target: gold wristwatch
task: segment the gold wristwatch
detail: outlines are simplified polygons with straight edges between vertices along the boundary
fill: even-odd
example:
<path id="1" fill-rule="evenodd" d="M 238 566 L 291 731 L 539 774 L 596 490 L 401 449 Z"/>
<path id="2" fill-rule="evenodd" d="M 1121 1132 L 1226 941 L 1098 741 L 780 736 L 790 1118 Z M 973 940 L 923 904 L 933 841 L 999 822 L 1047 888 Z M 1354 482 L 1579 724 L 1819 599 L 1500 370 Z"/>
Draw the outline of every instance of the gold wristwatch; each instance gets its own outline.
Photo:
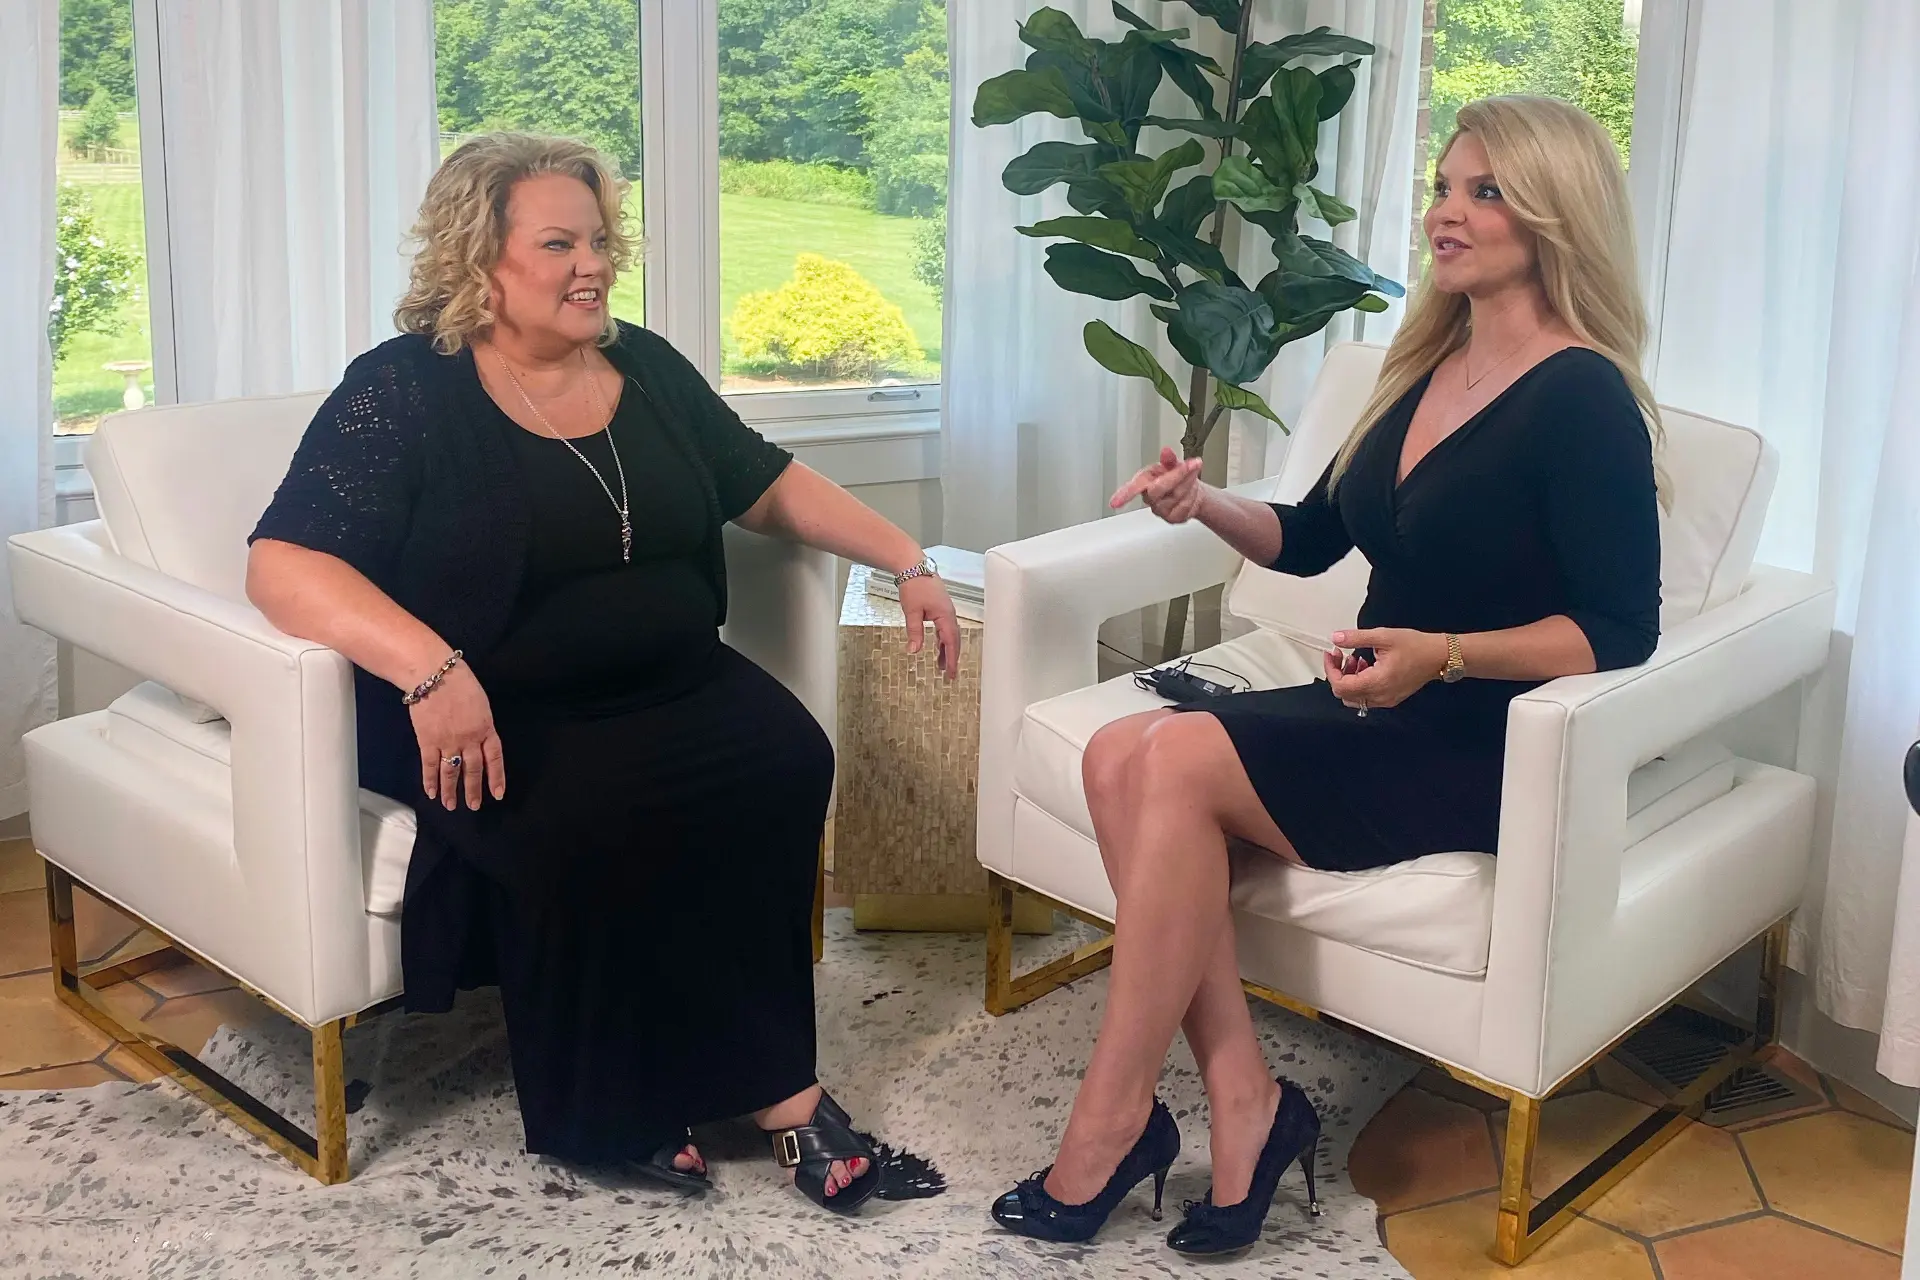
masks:
<path id="1" fill-rule="evenodd" d="M 1440 673 L 1440 678 L 1446 683 L 1455 683 L 1465 677 L 1464 662 L 1460 640 L 1456 634 L 1449 633 L 1445 636 L 1447 648 L 1446 661 Z"/>

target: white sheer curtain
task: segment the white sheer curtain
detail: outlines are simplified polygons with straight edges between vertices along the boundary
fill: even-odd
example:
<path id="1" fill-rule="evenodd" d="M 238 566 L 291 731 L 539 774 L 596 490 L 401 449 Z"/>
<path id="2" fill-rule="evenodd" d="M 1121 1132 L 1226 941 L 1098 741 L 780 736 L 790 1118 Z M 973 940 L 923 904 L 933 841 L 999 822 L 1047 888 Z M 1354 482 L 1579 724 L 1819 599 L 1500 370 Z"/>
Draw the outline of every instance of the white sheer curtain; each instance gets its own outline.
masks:
<path id="1" fill-rule="evenodd" d="M 0 385 L 8 390 L 0 399 L 0 538 L 46 526 L 52 519 L 52 369 L 47 327 L 54 280 L 59 21 L 57 0 L 11 0 L 0 6 L 0 243 L 7 247 L 0 255 Z M 27 808 L 22 734 L 55 717 L 55 651 L 51 639 L 15 621 L 6 564 L 0 557 L 0 819 L 16 816 Z"/>
<path id="2" fill-rule="evenodd" d="M 1022 65 L 1029 50 L 1018 39 L 1016 24 L 1040 6 L 1038 0 L 970 0 L 950 5 L 955 131 L 949 209 L 944 406 L 944 541 L 975 549 L 1102 517 L 1115 484 L 1181 435 L 1181 422 L 1144 380 L 1117 377 L 1093 363 L 1082 347 L 1081 327 L 1096 317 L 1154 349 L 1185 390 L 1184 365 L 1164 342 L 1143 298 L 1114 304 L 1064 292 L 1042 270 L 1044 243 L 1017 234 L 1013 227 L 1070 212 L 1060 187 L 1036 197 L 1015 197 L 1000 184 L 1006 163 L 1043 139 L 1082 140 L 1077 126 L 1045 115 L 981 130 L 969 124 L 974 91 L 983 80 Z M 1333 239 L 1389 277 L 1406 280 L 1421 7 L 1413 0 L 1256 0 L 1256 40 L 1325 25 L 1376 43 L 1380 52 L 1364 61 L 1352 102 L 1322 138 L 1319 184 L 1355 207 L 1361 220 L 1340 229 Z M 1289 346 L 1256 386 L 1284 418 L 1299 410 L 1327 343 L 1353 334 L 1344 319 L 1327 333 Z M 1284 436 L 1240 412 L 1228 440 L 1230 476 L 1235 480 L 1269 473 L 1284 455 Z M 1224 65 L 1231 43 L 1216 25 L 1184 4 L 1144 0 L 1135 11 L 1163 28 L 1188 27 Z M 1125 30 L 1105 0 L 1055 0 L 1089 35 L 1118 40 Z M 1264 275 L 1272 259 L 1257 233 L 1225 247 L 1250 279 Z M 1388 334 L 1398 312 L 1367 318 L 1369 338 Z M 1192 105 L 1165 85 L 1166 115 L 1187 114 Z M 1149 131 L 1145 144 L 1156 153 L 1179 139 Z"/>
<path id="3" fill-rule="evenodd" d="M 349 359 L 391 334 L 390 312 L 406 280 L 401 243 L 438 159 L 432 0 L 198 0 L 158 6 L 157 40 L 177 398 L 188 401 L 319 388 L 335 381 Z"/>
<path id="4" fill-rule="evenodd" d="M 1903 847 L 1907 813 L 1899 782 L 1902 755 L 1920 720 L 1920 249 L 1920 7 L 1907 0 L 1812 6 L 1787 0 L 1700 0 L 1683 119 L 1656 385 L 1661 401 L 1754 426 L 1781 451 L 1782 469 L 1759 558 L 1829 576 L 1840 592 L 1831 675 L 1809 694 L 1801 764 L 1822 778 L 1817 865 L 1795 927 L 1794 964 L 1809 974 L 1818 1005 L 1837 1022 L 1881 1034 L 1880 1069 L 1900 1084 L 1920 1083 L 1920 841 Z"/>

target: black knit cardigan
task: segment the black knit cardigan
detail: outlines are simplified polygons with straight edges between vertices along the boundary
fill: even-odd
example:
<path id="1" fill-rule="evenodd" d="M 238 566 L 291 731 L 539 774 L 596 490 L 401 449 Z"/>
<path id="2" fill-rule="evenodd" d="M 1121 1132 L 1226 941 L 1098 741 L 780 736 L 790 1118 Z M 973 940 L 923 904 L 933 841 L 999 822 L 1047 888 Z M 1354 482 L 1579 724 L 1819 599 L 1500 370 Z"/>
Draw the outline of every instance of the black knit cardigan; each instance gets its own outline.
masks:
<path id="1" fill-rule="evenodd" d="M 518 598 L 530 537 L 529 505 L 507 431 L 519 430 L 490 400 L 475 371 L 471 347 L 444 357 L 424 335 L 402 335 L 355 359 L 306 430 L 285 478 L 248 541 L 268 537 L 340 557 L 457 649 L 483 656 L 503 637 Z M 617 339 L 601 351 L 628 380 L 623 394 L 641 396 L 650 417 L 688 460 L 703 489 L 710 520 L 708 576 L 725 621 L 726 573 L 720 526 L 747 511 L 789 464 L 792 456 L 747 427 L 691 364 L 658 335 L 621 322 Z M 398 691 L 364 671 L 356 671 L 361 781 L 371 789 L 402 797 L 418 787 L 418 754 Z M 633 502 L 646 502 L 647 476 L 629 475 Z"/>

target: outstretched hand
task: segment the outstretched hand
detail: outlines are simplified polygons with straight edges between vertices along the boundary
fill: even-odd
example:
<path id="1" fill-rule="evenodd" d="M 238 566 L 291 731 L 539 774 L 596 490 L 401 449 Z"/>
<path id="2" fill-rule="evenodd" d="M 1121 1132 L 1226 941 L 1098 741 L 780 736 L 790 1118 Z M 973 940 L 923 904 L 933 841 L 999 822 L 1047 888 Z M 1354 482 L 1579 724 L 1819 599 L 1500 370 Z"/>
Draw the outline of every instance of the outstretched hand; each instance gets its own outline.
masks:
<path id="1" fill-rule="evenodd" d="M 1199 515 L 1208 488 L 1198 477 L 1203 462 L 1199 459 L 1182 459 L 1169 447 L 1163 447 L 1158 462 L 1141 470 L 1112 496 L 1109 507 L 1117 510 L 1136 497 L 1143 498 L 1146 506 L 1164 521 L 1175 524 L 1187 522 Z"/>

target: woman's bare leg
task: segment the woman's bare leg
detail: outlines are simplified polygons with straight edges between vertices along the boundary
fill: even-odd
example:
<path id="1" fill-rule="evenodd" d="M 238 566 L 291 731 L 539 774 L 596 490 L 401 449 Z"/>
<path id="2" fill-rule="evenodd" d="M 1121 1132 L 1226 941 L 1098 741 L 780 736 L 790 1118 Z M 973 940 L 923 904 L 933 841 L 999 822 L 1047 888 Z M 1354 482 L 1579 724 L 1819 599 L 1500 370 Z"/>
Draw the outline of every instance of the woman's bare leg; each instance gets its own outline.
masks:
<path id="1" fill-rule="evenodd" d="M 1229 932 L 1226 838 L 1229 833 L 1292 854 L 1252 790 L 1224 729 L 1212 715 L 1168 715 L 1146 726 L 1131 757 L 1132 771 L 1117 790 L 1132 793 L 1132 813 L 1104 802 L 1113 848 L 1102 841 L 1119 903 L 1108 1003 L 1097 1043 L 1047 1189 L 1062 1202 L 1081 1203 L 1095 1195 L 1141 1130 L 1173 1031 L 1194 1011 L 1195 1050 L 1214 1098 L 1214 1078 L 1220 1080 L 1217 1200 L 1230 1204 L 1249 1176 L 1277 1097 L 1254 1039 L 1231 950 L 1220 947 Z M 1207 999 L 1196 1001 L 1203 978 L 1211 977 Z M 1095 785 L 1106 801 L 1118 794 L 1112 786 Z"/>

